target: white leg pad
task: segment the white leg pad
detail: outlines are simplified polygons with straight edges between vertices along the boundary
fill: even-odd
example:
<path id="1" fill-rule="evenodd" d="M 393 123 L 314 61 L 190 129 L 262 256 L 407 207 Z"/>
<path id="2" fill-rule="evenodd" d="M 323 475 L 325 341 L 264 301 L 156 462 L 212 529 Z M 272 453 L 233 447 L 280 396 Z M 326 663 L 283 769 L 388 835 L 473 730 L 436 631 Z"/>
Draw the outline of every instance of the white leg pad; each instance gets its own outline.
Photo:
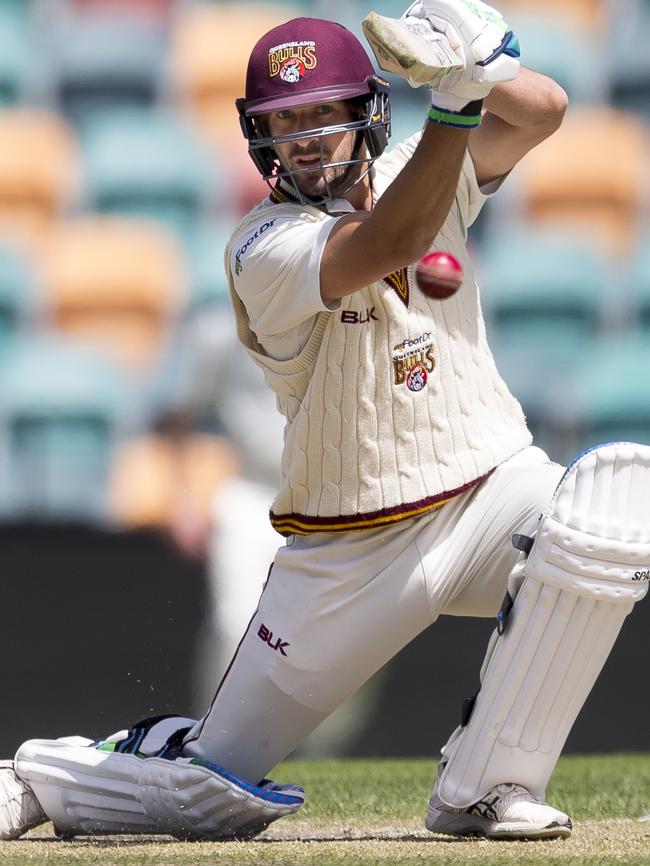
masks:
<path id="1" fill-rule="evenodd" d="M 124 833 L 169 834 L 179 838 L 210 839 L 248 838 L 264 830 L 272 821 L 296 811 L 304 801 L 304 792 L 297 786 L 278 786 L 269 781 L 261 785 L 251 785 L 234 777 L 215 765 L 189 758 L 138 757 L 134 754 L 101 751 L 91 746 L 91 741 L 83 741 L 74 743 L 58 740 L 29 740 L 21 746 L 15 758 L 17 774 L 32 787 L 45 812 L 59 833 L 66 835 L 120 834 Z"/>
<path id="2" fill-rule="evenodd" d="M 438 795 L 450 806 L 465 808 L 480 800 L 495 785 L 506 782 L 520 784 L 541 800 L 565 740 L 613 645 L 624 620 L 636 601 L 645 596 L 650 578 L 650 447 L 629 443 L 610 443 L 588 451 L 571 464 L 560 482 L 547 511 L 542 515 L 535 540 L 523 568 L 523 578 L 502 634 L 491 642 L 479 692 L 467 725 L 457 730 L 443 751 L 446 762 L 439 784 Z"/>

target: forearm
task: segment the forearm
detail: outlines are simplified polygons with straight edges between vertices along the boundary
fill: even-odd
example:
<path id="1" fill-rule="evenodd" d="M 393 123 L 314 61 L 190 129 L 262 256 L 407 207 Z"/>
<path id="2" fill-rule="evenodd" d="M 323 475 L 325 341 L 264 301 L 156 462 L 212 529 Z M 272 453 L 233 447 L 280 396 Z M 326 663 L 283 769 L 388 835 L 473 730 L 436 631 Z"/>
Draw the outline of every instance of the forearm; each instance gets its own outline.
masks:
<path id="1" fill-rule="evenodd" d="M 389 239 L 404 249 L 404 239 L 408 237 L 412 243 L 409 260 L 415 260 L 425 253 L 446 219 L 455 195 L 468 140 L 468 132 L 449 127 L 427 123 L 421 140 L 412 157 L 379 200 L 372 215 L 373 231 L 386 243 Z"/>
<path id="2" fill-rule="evenodd" d="M 550 78 L 540 73 L 521 67 L 515 79 L 496 85 L 484 101 L 484 109 L 513 127 L 558 127 L 567 108 L 568 98 L 563 88 Z"/>

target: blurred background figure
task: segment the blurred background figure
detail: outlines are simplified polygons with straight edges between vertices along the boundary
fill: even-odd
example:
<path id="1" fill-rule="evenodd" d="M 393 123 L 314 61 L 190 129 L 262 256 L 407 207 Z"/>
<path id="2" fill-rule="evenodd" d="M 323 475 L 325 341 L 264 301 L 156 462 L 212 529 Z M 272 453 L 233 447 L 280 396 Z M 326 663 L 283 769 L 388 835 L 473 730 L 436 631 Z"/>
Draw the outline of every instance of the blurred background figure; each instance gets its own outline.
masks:
<path id="1" fill-rule="evenodd" d="M 30 649 L 11 670 L 16 694 L 32 681 L 40 708 L 49 693 L 53 716 L 34 726 L 28 699 L 0 727 L 0 739 L 7 754 L 27 735 L 57 735 L 73 724 L 99 734 L 118 714 L 141 713 L 145 693 L 152 712 L 202 713 L 251 615 L 279 542 L 266 517 L 277 483 L 283 424 L 260 374 L 236 340 L 223 269 L 223 248 L 239 217 L 267 193 L 248 155 L 233 102 L 243 94 L 246 58 L 260 35 L 290 17 L 309 15 L 336 19 L 361 36 L 361 20 L 370 9 L 393 16 L 403 13 L 403 0 L 0 0 L 0 569 L 4 580 L 3 641 L 9 647 L 28 627 Z M 503 374 L 523 406 L 539 445 L 561 462 L 599 441 L 626 437 L 650 444 L 650 0 L 501 0 L 500 7 L 520 38 L 524 65 L 553 76 L 569 93 L 572 107 L 561 130 L 527 157 L 482 215 L 471 236 L 492 346 Z M 421 637 L 389 669 L 311 739 L 310 752 L 421 754 L 449 728 L 459 697 L 475 683 L 442 689 L 451 703 L 437 702 L 436 690 L 414 687 L 444 634 L 444 623 L 436 638 Z M 393 79 L 393 143 L 422 127 L 426 94 Z M 467 625 L 468 656 L 475 656 L 491 625 Z M 584 749 L 602 747 L 594 723 L 588 736 L 578 724 L 575 737 Z M 66 634 L 51 609 L 67 609 L 70 627 Z M 107 682 L 120 708 L 102 706 Z M 393 736 L 398 724 L 410 724 L 409 739 Z M 414 700 L 430 702 L 429 710 L 412 711 Z M 426 731 L 413 727 L 416 716 L 427 721 Z M 463 658 L 449 675 L 461 679 Z M 81 719 L 78 687 L 86 695 Z"/>

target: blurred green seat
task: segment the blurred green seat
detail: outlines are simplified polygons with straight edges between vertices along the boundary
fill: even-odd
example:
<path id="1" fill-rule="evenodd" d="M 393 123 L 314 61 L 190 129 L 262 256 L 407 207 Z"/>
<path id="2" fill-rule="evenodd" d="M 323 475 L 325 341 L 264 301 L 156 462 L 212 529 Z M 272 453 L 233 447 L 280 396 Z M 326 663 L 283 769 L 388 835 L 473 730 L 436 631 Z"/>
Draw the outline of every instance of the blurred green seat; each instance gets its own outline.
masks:
<path id="1" fill-rule="evenodd" d="M 42 81 L 42 59 L 23 16 L 0 2 L 0 109 L 34 101 Z"/>
<path id="2" fill-rule="evenodd" d="M 582 346 L 596 336 L 602 324 L 606 291 L 609 283 L 609 263 L 601 251 L 582 236 L 575 237 L 550 230 L 514 229 L 488 235 L 484 242 L 478 264 L 478 277 L 488 322 L 488 332 L 494 346 L 499 345 L 536 357 L 550 370 L 563 370 L 580 352 Z"/>
<path id="3" fill-rule="evenodd" d="M 221 307 L 228 307 L 230 303 L 229 293 L 224 266 L 223 252 L 236 224 L 225 220 L 209 220 L 198 225 L 186 243 L 189 295 L 184 312 L 193 312 L 207 305 L 215 304 Z"/>
<path id="4" fill-rule="evenodd" d="M 156 30 L 139 19 L 115 15 L 69 16 L 54 42 L 55 67 L 54 72 L 54 87 L 61 109 L 71 121 L 80 126 L 95 114 L 115 108 L 146 108 L 152 106 L 158 98 L 166 49 L 164 41 Z"/>
<path id="5" fill-rule="evenodd" d="M 521 403 L 537 443 L 557 459 L 570 459 L 574 449 L 565 432 L 573 427 L 572 382 L 573 372 L 583 353 L 597 339 L 602 324 L 608 269 L 602 254 L 586 240 L 550 231 L 514 229 L 487 235 L 481 247 L 481 254 L 477 257 L 477 275 L 486 316 L 488 338 L 498 369 L 511 390 Z"/>
<path id="6" fill-rule="evenodd" d="M 18 20 L 23 22 L 29 20 L 36 6 L 36 0 L 0 0 L 0 14 L 4 14 L 12 16 Z"/>
<path id="7" fill-rule="evenodd" d="M 625 440 L 650 444 L 650 345 L 647 339 L 636 338 L 629 333 L 615 338 L 604 340 L 583 356 L 583 360 L 576 371 L 574 396 L 580 439 L 580 447 L 584 448 L 601 442 Z"/>
<path id="8" fill-rule="evenodd" d="M 183 236 L 189 232 L 206 207 L 221 195 L 217 172 L 202 144 L 191 129 L 177 116 L 162 109 L 142 112 L 136 111 L 106 113 L 87 126 L 82 137 L 82 144 L 88 205 L 92 209 L 105 214 L 134 216 L 156 220 Z"/>
<path id="9" fill-rule="evenodd" d="M 93 352 L 74 344 L 50 337 L 17 341 L 0 369 L 0 458 L 3 464 L 0 476 L 0 515 L 5 519 L 100 522 L 106 517 L 108 473 L 113 450 L 121 431 L 126 430 L 128 419 L 127 407 L 135 405 L 129 386 L 121 374 Z"/>
<path id="10" fill-rule="evenodd" d="M 16 250 L 0 242 L 0 366 L 13 342 L 26 328 L 37 308 L 37 296 L 33 273 L 26 259 Z"/>
<path id="11" fill-rule="evenodd" d="M 608 85 L 607 70 L 600 57 L 602 49 L 594 35 L 564 20 L 542 14 L 541 10 L 536 14 L 525 11 L 508 16 L 508 20 L 519 38 L 526 67 L 550 76 L 566 90 L 572 102 L 591 103 L 606 101 Z"/>
<path id="12" fill-rule="evenodd" d="M 637 328 L 646 338 L 650 337 L 650 232 L 646 232 L 641 237 L 637 245 L 636 252 L 633 257 L 629 281 L 629 299 L 633 317 L 633 327 Z"/>
<path id="13" fill-rule="evenodd" d="M 608 46 L 606 57 L 608 61 L 610 82 L 609 101 L 617 107 L 637 114 L 650 123 L 650 53 L 647 48 L 650 41 L 650 2 L 646 0 L 625 0 L 625 14 L 619 14 L 616 18 L 616 37 Z"/>

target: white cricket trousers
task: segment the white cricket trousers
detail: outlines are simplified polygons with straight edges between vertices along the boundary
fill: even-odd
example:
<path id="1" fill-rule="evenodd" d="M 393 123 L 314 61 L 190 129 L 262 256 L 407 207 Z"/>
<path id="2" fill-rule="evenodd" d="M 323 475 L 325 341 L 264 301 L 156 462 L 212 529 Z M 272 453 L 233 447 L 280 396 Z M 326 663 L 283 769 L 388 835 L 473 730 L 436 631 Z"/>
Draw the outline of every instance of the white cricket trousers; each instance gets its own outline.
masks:
<path id="1" fill-rule="evenodd" d="M 497 615 L 505 593 L 508 575 L 520 555 L 511 545 L 514 532 L 533 533 L 541 511 L 547 506 L 564 469 L 531 445 L 497 468 L 485 481 L 438 509 L 387 528 L 365 532 L 327 533 L 292 537 L 278 552 L 255 613 L 206 716 L 190 731 L 184 752 L 214 761 L 245 780 L 260 781 L 340 704 L 402 648 L 442 614 L 489 617 Z"/>

